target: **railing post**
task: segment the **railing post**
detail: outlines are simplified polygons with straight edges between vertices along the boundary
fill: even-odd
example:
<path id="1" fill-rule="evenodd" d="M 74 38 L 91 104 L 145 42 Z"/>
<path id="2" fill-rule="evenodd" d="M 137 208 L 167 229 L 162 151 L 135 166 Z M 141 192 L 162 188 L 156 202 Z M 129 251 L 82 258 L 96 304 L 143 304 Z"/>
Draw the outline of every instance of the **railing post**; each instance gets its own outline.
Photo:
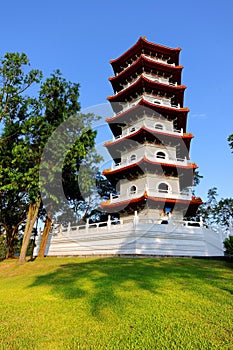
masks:
<path id="1" fill-rule="evenodd" d="M 88 232 L 89 228 L 89 219 L 87 219 L 86 224 L 86 232 Z"/>
<path id="2" fill-rule="evenodd" d="M 203 227 L 203 219 L 204 218 L 200 217 L 200 227 Z"/>
<path id="3" fill-rule="evenodd" d="M 107 227 L 109 231 L 111 228 L 111 217 L 109 214 L 108 216 Z"/>
<path id="4" fill-rule="evenodd" d="M 68 224 L 67 230 L 67 234 L 70 235 L 71 227 L 70 221 Z"/>
<path id="5" fill-rule="evenodd" d="M 137 213 L 137 211 L 135 211 L 134 214 L 134 220 L 133 220 L 135 228 L 137 226 L 139 219 Z"/>

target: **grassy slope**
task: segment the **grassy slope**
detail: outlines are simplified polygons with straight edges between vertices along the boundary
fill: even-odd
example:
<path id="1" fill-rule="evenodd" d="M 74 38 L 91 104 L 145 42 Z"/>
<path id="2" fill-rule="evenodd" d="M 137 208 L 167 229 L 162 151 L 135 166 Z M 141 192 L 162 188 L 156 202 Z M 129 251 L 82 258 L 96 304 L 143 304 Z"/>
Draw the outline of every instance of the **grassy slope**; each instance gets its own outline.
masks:
<path id="1" fill-rule="evenodd" d="M 233 274 L 232 265 L 217 261 L 170 258 L 165 259 L 95 258 L 90 259 L 68 258 L 47 258 L 41 261 L 37 260 L 20 266 L 14 261 L 0 263 L 0 349 L 31 349 L 170 349 L 233 349 Z"/>

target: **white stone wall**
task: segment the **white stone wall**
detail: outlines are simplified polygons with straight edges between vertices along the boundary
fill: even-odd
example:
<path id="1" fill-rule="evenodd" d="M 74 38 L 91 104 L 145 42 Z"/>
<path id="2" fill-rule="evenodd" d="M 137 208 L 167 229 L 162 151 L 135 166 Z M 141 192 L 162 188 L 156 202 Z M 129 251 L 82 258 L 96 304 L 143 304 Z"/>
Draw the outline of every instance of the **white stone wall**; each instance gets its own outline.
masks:
<path id="1" fill-rule="evenodd" d="M 80 227 L 58 230 L 50 235 L 46 250 L 46 255 L 51 256 L 65 256 L 76 255 L 80 256 L 91 255 L 113 255 L 124 254 L 141 255 L 192 256 L 223 256 L 222 234 L 203 227 L 176 225 L 171 222 L 168 224 L 157 224 L 153 218 L 144 218 L 144 222 L 141 218 L 138 223 L 135 222 L 123 223 L 116 225 L 107 225 L 104 227 L 93 226 L 87 227 Z M 34 253 L 35 257 L 38 253 L 39 245 L 41 237 L 38 237 Z"/>
<path id="2" fill-rule="evenodd" d="M 160 151 L 161 151 L 165 153 L 167 157 L 165 158 L 175 160 L 176 158 L 176 149 L 175 147 L 162 145 L 152 144 L 147 143 L 142 145 L 138 144 L 135 141 L 135 146 L 133 150 L 127 151 L 122 152 L 121 157 L 121 162 L 125 162 L 130 161 L 130 157 L 133 155 L 136 155 L 137 159 L 138 160 L 144 156 L 147 155 L 154 158 L 155 161 L 159 161 L 159 159 L 155 157 L 156 153 Z"/>
<path id="3" fill-rule="evenodd" d="M 180 191 L 179 183 L 179 179 L 176 177 L 168 177 L 166 178 L 163 176 L 158 175 L 154 174 L 148 174 L 134 180 L 128 181 L 130 180 L 124 179 L 119 181 L 120 185 L 120 192 L 121 196 L 124 196 L 128 194 L 130 189 L 133 185 L 137 187 L 137 191 L 138 193 L 146 190 L 147 189 L 145 188 L 157 190 L 159 184 L 162 183 L 167 183 L 171 189 L 172 194 L 173 193 L 177 193 L 177 195 Z"/>
<path id="4" fill-rule="evenodd" d="M 144 118 L 141 118 L 132 125 L 130 127 L 128 126 L 122 128 L 122 135 L 124 135 L 128 133 L 132 127 L 139 128 L 144 124 L 145 126 L 151 128 L 149 129 L 155 130 L 155 126 L 156 124 L 160 124 L 163 126 L 163 130 L 159 130 L 157 131 L 169 132 L 173 132 L 174 128 L 173 125 L 173 121 L 169 121 L 164 118 L 159 118 L 161 119 L 149 117 L 145 116 Z"/>

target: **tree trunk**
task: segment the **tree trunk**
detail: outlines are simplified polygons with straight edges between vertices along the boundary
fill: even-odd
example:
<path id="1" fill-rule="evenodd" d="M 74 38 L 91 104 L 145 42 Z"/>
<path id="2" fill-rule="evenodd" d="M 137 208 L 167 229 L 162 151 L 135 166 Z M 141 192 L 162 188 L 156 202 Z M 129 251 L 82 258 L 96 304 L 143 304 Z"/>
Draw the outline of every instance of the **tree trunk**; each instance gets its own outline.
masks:
<path id="1" fill-rule="evenodd" d="M 16 240 L 18 236 L 18 230 L 20 225 L 25 221 L 25 217 L 20 220 L 20 221 L 17 225 L 10 227 L 5 226 L 6 232 L 6 259 L 10 258 L 14 258 L 15 252 L 15 246 Z"/>
<path id="2" fill-rule="evenodd" d="M 14 256 L 14 252 L 15 238 L 15 234 L 14 230 L 8 230 L 6 237 L 6 259 L 13 258 Z"/>
<path id="3" fill-rule="evenodd" d="M 38 258 L 43 258 L 45 254 L 45 251 L 48 239 L 52 224 L 51 214 L 49 211 L 47 214 L 45 223 L 41 240 L 40 245 L 39 253 L 38 254 Z"/>
<path id="4" fill-rule="evenodd" d="M 24 263 L 26 260 L 27 249 L 30 241 L 30 239 L 35 222 L 37 217 L 41 202 L 41 199 L 40 199 L 35 203 L 30 203 L 28 213 L 24 235 L 21 249 L 20 254 L 19 261 L 20 263 Z"/>

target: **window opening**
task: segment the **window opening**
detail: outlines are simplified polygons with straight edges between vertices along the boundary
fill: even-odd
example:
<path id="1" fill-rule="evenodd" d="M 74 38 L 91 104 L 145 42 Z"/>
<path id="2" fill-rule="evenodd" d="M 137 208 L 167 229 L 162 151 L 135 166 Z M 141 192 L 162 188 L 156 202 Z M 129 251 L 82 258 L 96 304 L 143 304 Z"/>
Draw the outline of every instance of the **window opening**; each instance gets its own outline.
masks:
<path id="1" fill-rule="evenodd" d="M 131 195 L 136 193 L 137 189 L 135 185 L 134 185 L 130 187 L 130 193 Z"/>

